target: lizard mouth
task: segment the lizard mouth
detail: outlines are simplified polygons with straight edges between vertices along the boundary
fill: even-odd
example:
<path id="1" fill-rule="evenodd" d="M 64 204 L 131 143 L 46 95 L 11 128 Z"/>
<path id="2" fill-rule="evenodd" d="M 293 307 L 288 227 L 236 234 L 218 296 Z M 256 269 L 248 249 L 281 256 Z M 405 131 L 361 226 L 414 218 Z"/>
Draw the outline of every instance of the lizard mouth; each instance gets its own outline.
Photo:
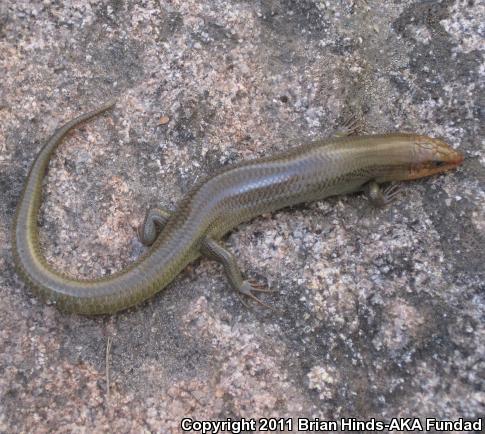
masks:
<path id="1" fill-rule="evenodd" d="M 461 153 L 449 147 L 448 151 L 441 161 L 441 165 L 444 171 L 445 170 L 453 169 L 455 168 L 462 164 L 464 160 L 464 155 Z"/>
<path id="2" fill-rule="evenodd" d="M 449 162 L 450 168 L 454 168 L 457 167 L 463 163 L 464 159 L 464 155 L 457 151 L 455 151 L 456 155 L 456 157 Z"/>
<path id="3" fill-rule="evenodd" d="M 430 162 L 430 166 L 432 167 L 440 169 L 443 171 L 453 169 L 461 165 L 464 160 L 464 155 L 457 151 L 453 150 L 451 152 L 447 153 L 446 157 L 440 160 Z"/>
<path id="4" fill-rule="evenodd" d="M 420 163 L 412 166 L 410 170 L 409 177 L 408 179 L 415 179 L 442 173 L 454 169 L 463 163 L 465 157 L 461 153 L 449 147 L 445 152 L 439 152 L 438 158 Z"/>

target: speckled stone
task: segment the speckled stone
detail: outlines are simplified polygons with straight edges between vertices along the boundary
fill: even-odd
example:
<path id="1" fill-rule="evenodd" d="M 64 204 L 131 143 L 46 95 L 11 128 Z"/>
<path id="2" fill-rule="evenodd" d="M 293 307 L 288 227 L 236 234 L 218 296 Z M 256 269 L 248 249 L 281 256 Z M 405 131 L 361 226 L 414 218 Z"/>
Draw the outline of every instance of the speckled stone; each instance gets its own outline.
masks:
<path id="1" fill-rule="evenodd" d="M 476 418 L 485 413 L 485 328 L 484 324 L 485 160 L 480 100 L 483 96 L 485 7 L 479 1 L 367 1 L 269 0 L 262 2 L 214 0 L 56 1 L 3 0 L 0 4 L 0 364 L 0 432 L 134 432 L 179 433 L 181 418 L 213 419 L 275 417 L 318 417 L 329 421 L 343 417 L 388 420 L 393 417 Z M 9 233 L 23 182 L 34 156 L 57 125 L 115 95 L 120 99 L 114 110 L 71 133 L 50 164 L 39 222 L 42 244 L 49 264 L 80 279 L 107 275 L 128 265 L 144 252 L 134 233 L 148 205 L 160 204 L 171 209 L 196 180 L 228 163 L 271 154 L 302 142 L 330 135 L 351 115 L 362 120 L 362 132 L 412 131 L 445 138 L 467 156 L 464 165 L 453 173 L 405 185 L 398 200 L 385 210 L 373 211 L 360 195 L 336 198 L 263 216 L 236 229 L 226 241 L 249 276 L 267 281 L 279 293 L 263 296 L 276 310 L 247 309 L 229 288 L 220 266 L 204 259 L 189 266 L 167 289 L 143 305 L 112 317 L 90 318 L 68 315 L 42 303 L 20 280 L 14 271 Z"/>

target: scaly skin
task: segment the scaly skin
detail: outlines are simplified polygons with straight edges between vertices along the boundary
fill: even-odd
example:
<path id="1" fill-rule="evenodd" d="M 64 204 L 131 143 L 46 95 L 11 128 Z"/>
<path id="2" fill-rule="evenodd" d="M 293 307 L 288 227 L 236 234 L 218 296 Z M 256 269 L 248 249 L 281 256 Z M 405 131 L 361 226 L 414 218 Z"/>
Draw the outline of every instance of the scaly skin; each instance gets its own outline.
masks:
<path id="1" fill-rule="evenodd" d="M 115 102 L 110 102 L 95 110 L 80 116 L 58 129 L 39 153 L 29 173 L 18 205 L 13 232 L 13 248 L 16 265 L 20 275 L 42 298 L 55 304 L 62 310 L 83 314 L 99 314 L 112 313 L 140 303 L 165 287 L 192 261 L 202 252 L 223 262 L 232 284 L 246 294 L 257 287 L 243 281 L 232 256 L 215 242 L 239 224 L 261 214 L 299 203 L 324 199 L 329 196 L 359 191 L 370 185 L 375 195 L 377 183 L 414 179 L 439 173 L 457 167 L 463 160 L 462 155 L 440 140 L 412 134 L 392 134 L 368 136 L 344 137 L 315 142 L 269 158 L 252 160 L 223 170 L 195 186 L 181 202 L 176 211 L 168 217 L 161 232 L 156 237 L 150 250 L 136 262 L 124 270 L 108 277 L 90 280 L 74 279 L 55 270 L 47 264 L 41 252 L 38 240 L 37 217 L 42 195 L 41 186 L 51 156 L 66 133 L 79 124 L 111 108 Z"/>

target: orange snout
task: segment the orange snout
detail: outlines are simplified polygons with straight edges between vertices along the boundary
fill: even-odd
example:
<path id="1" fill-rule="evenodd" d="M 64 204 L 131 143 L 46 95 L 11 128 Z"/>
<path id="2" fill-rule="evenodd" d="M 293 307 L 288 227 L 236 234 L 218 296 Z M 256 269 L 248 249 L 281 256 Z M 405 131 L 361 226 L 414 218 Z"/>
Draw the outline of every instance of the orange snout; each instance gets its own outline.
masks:
<path id="1" fill-rule="evenodd" d="M 459 166 L 464 160 L 463 154 L 453 148 L 441 139 L 432 138 L 425 136 L 416 136 L 415 163 L 411 166 L 408 179 L 414 179 L 429 176 L 451 170 Z"/>

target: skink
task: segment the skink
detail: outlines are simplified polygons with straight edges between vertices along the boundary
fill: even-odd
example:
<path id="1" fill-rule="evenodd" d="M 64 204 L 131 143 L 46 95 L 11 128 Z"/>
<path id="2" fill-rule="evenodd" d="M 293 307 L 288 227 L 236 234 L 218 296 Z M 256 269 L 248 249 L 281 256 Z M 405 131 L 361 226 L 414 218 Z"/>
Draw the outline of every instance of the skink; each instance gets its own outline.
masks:
<path id="1" fill-rule="evenodd" d="M 41 188 L 51 155 L 67 132 L 79 124 L 111 108 L 115 103 L 110 101 L 97 109 L 77 117 L 58 129 L 40 151 L 31 167 L 17 208 L 13 231 L 13 249 L 15 262 L 20 276 L 45 300 L 53 303 L 63 310 L 87 315 L 113 313 L 140 303 L 165 287 L 192 261 L 202 254 L 221 262 L 232 286 L 242 293 L 254 298 L 254 292 L 263 289 L 256 283 L 244 279 L 232 254 L 219 244 L 221 237 L 237 225 L 258 215 L 303 202 L 320 200 L 330 196 L 366 190 L 374 202 L 387 203 L 395 193 L 394 189 L 381 190 L 379 184 L 394 181 L 410 180 L 444 172 L 461 164 L 463 156 L 441 140 L 419 135 L 402 133 L 364 136 L 345 136 L 311 143 L 271 157 L 252 160 L 228 167 L 199 183 L 182 199 L 176 210 L 172 213 L 156 208 L 149 210 L 140 231 L 140 239 L 151 247 L 140 259 L 125 269 L 107 277 L 88 280 L 75 279 L 53 269 L 46 261 L 39 246 L 37 220 L 42 194 Z"/>

